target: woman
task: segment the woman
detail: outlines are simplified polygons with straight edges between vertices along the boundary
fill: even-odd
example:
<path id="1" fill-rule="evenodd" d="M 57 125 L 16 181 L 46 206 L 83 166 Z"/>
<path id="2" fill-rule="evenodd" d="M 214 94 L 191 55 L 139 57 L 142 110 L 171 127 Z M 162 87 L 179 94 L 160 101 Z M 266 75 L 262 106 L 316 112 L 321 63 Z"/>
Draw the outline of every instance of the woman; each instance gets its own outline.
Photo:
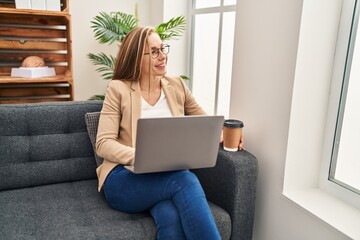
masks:
<path id="1" fill-rule="evenodd" d="M 127 34 L 120 47 L 117 58 L 113 79 L 109 84 L 100 117 L 97 137 L 96 150 L 98 155 L 104 158 L 103 164 L 98 167 L 99 192 L 102 188 L 109 205 L 118 210 L 131 213 L 141 212 L 149 210 L 157 225 L 158 239 L 221 239 L 219 234 L 202 188 L 196 176 L 191 171 L 179 171 L 145 174 L 133 174 L 123 166 L 134 164 L 134 149 L 138 117 L 162 117 L 188 115 L 201 115 L 205 114 L 181 79 L 165 76 L 169 46 L 163 43 L 153 28 L 147 27 L 138 27 Z"/>

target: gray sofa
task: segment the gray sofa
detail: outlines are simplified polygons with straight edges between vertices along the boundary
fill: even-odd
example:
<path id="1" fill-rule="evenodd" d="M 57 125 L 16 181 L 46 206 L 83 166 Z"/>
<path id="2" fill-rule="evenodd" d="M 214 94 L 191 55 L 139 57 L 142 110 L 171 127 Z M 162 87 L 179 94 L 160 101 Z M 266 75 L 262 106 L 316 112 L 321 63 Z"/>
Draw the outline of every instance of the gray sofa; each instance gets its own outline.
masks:
<path id="1" fill-rule="evenodd" d="M 88 133 L 94 135 L 94 126 L 86 125 L 85 118 L 85 113 L 101 111 L 102 101 L 90 101 L 74 102 L 60 102 L 8 105 L 0 105 L 0 238 L 5 240 L 12 239 L 38 240 L 43 239 L 85 239 L 156 239 L 156 226 L 148 213 L 128 214 L 111 209 L 106 202 L 102 194 L 97 192 L 96 165 L 93 146 Z M 255 202 L 256 183 L 258 167 L 256 158 L 247 151 L 232 153 L 224 151 L 220 145 L 217 164 L 214 168 L 195 170 L 206 193 L 213 214 L 220 232 L 223 239 L 251 239 L 253 226 Z"/>

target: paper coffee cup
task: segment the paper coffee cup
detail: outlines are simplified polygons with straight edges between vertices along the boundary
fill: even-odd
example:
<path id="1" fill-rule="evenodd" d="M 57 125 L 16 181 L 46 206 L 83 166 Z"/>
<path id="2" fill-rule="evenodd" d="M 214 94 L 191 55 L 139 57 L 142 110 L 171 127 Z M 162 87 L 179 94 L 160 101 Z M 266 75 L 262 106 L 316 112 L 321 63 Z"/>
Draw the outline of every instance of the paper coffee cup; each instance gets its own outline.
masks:
<path id="1" fill-rule="evenodd" d="M 242 130 L 244 126 L 243 122 L 239 120 L 233 119 L 228 119 L 224 121 L 223 128 L 223 146 L 224 150 L 229 151 L 238 151 L 238 147 L 240 142 L 240 139 L 242 134 Z"/>

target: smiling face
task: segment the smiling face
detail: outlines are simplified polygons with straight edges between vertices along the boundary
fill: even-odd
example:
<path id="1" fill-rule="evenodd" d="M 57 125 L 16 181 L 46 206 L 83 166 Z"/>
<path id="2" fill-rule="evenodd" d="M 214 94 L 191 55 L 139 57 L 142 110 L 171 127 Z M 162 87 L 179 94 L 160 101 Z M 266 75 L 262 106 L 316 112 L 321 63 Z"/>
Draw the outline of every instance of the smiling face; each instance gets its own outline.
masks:
<path id="1" fill-rule="evenodd" d="M 144 54 L 142 63 L 141 67 L 141 71 L 143 76 L 150 76 L 150 75 L 154 77 L 159 76 L 163 76 L 166 74 L 167 68 L 167 55 L 163 54 L 159 49 L 161 49 L 164 45 L 162 41 L 157 33 L 151 33 L 148 38 L 147 41 L 147 45 L 145 48 L 145 54 Z M 157 52 L 159 53 L 157 57 L 153 58 L 156 54 Z"/>

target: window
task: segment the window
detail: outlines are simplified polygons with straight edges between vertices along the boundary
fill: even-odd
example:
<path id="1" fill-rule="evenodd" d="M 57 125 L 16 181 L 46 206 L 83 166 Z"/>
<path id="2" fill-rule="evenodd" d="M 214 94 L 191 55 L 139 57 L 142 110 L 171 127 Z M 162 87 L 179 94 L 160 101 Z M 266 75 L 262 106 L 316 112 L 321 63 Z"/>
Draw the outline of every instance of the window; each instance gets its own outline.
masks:
<path id="1" fill-rule="evenodd" d="M 235 23 L 236 0 L 194 0 L 192 12 L 192 42 L 190 76 L 191 76 L 190 87 L 194 96 L 207 113 L 221 115 L 228 117 L 229 113 L 231 79 L 233 50 Z"/>
<path id="2" fill-rule="evenodd" d="M 303 4 L 298 47 L 289 126 L 288 143 L 286 151 L 286 163 L 284 173 L 283 193 L 290 201 L 294 203 L 307 213 L 310 213 L 352 239 L 360 239 L 360 232 L 357 224 L 360 220 L 360 208 L 356 208 L 356 204 L 360 204 L 360 196 L 349 190 L 329 180 L 329 171 L 340 93 L 342 81 L 332 81 L 332 77 L 338 65 L 344 70 L 344 65 L 338 64 L 340 60 L 337 56 L 334 62 L 334 56 L 342 53 L 345 60 L 349 38 L 349 27 L 346 34 L 342 34 L 344 23 L 352 22 L 355 0 L 331 1 L 321 0 L 323 1 L 304 0 Z M 345 44 L 342 52 L 337 46 L 340 42 Z M 338 94 L 338 98 L 333 97 L 336 93 Z"/>
<path id="3" fill-rule="evenodd" d="M 360 99 L 360 86 L 359 82 L 360 76 L 360 37 L 355 38 L 358 31 L 358 19 L 359 15 L 358 8 L 358 1 L 354 0 L 346 0 L 343 4 L 340 21 L 340 24 L 336 48 L 329 105 L 327 131 L 332 140 L 325 143 L 324 156 L 325 165 L 323 176 L 321 182 L 321 187 L 338 197 L 360 208 L 360 180 L 359 176 L 360 164 L 360 150 L 359 146 L 360 142 L 360 109 L 359 105 Z"/>
<path id="4" fill-rule="evenodd" d="M 360 168 L 360 154 L 358 146 L 359 145 L 360 129 L 360 110 L 359 106 L 360 86 L 359 82 L 360 76 L 360 41 L 358 37 L 356 40 L 356 34 L 359 26 L 355 20 L 355 15 L 353 15 L 353 19 L 349 28 L 350 34 L 346 62 L 344 65 L 342 89 L 339 104 L 337 120 L 336 134 L 333 145 L 333 150 L 330 173 L 329 179 L 355 192 L 360 193 L 360 179 L 358 175 Z"/>

